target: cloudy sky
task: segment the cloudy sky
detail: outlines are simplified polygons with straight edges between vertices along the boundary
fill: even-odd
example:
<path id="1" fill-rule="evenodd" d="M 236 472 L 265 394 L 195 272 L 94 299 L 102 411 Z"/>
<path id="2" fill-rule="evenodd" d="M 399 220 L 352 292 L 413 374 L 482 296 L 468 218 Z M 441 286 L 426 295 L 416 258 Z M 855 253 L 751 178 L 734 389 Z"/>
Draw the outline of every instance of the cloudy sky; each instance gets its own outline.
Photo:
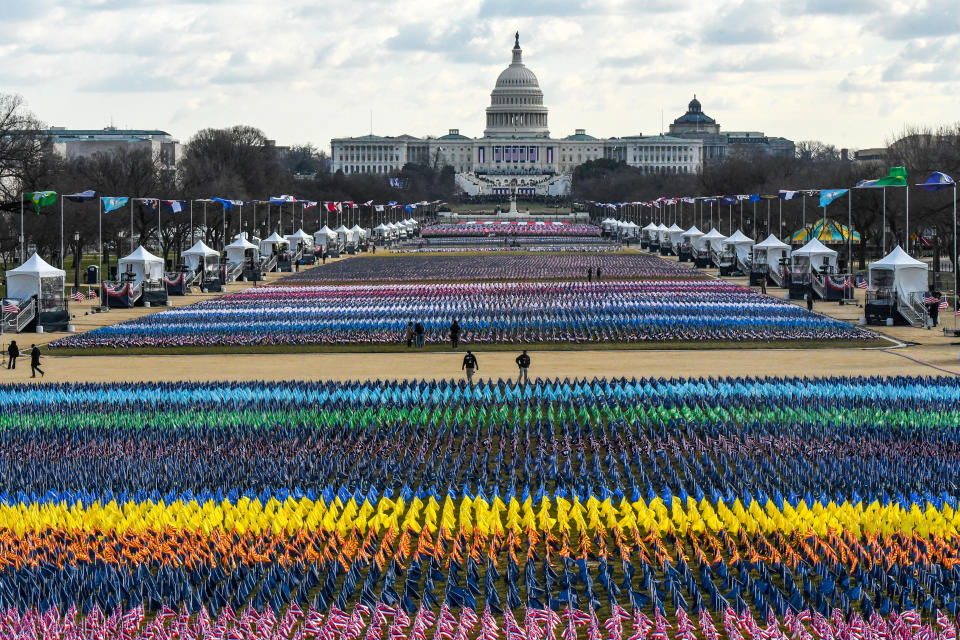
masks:
<path id="1" fill-rule="evenodd" d="M 693 93 L 726 130 L 756 130 L 797 140 L 818 139 L 851 149 L 881 145 L 906 124 L 936 125 L 958 121 L 960 22 L 957 0 L 433 0 L 314 0 L 0 0 L 5 35 L 0 40 L 0 91 L 22 94 L 35 114 L 48 124 L 78 128 L 120 127 L 164 129 L 185 141 L 199 128 L 251 123 L 282 144 L 310 142 L 327 149 L 331 137 L 368 134 L 372 115 L 375 134 L 442 134 L 453 127 L 470 136 L 482 135 L 485 107 L 498 72 L 509 63 L 514 31 L 519 30 L 525 61 L 541 80 L 553 135 L 564 136 L 581 127 L 598 136 L 653 134 L 683 112 Z"/>

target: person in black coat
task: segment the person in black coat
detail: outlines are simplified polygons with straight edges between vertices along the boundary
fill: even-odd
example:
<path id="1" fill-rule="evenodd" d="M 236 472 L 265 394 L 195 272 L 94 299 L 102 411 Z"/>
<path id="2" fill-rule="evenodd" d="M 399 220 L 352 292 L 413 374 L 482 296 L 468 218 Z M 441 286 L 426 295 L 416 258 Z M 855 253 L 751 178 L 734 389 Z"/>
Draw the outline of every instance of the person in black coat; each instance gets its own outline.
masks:
<path id="1" fill-rule="evenodd" d="M 936 300 L 927 305 L 927 308 L 930 319 L 930 326 L 934 327 L 938 326 L 939 320 L 938 318 L 939 314 L 939 304 L 943 294 L 939 291 L 934 291 L 930 296 Z"/>
<path id="2" fill-rule="evenodd" d="M 528 355 L 526 350 L 523 350 L 521 354 L 515 359 L 515 361 L 519 369 L 518 383 L 522 381 L 524 385 L 528 384 L 528 372 L 531 362 L 530 356 Z"/>
<path id="3" fill-rule="evenodd" d="M 461 369 L 466 371 L 467 379 L 469 385 L 472 385 L 473 376 L 476 370 L 478 372 L 478 361 L 474 354 L 468 349 L 462 361 L 462 365 Z"/>
<path id="4" fill-rule="evenodd" d="M 419 350 L 423 348 L 425 333 L 425 329 L 421 322 L 418 321 L 414 327 L 414 334 L 416 345 Z"/>
<path id="5" fill-rule="evenodd" d="M 8 369 L 16 369 L 16 360 L 20 353 L 18 346 L 15 340 L 10 343 L 8 350 Z"/>
<path id="6" fill-rule="evenodd" d="M 459 345 L 461 329 L 458 322 L 455 318 L 451 324 L 449 330 L 451 345 L 453 349 L 457 349 Z"/>
<path id="7" fill-rule="evenodd" d="M 40 372 L 41 376 L 45 375 L 43 371 L 40 368 L 40 362 L 41 354 L 39 349 L 34 343 L 31 347 L 31 370 L 32 374 L 31 377 L 35 379 L 36 372 Z"/>

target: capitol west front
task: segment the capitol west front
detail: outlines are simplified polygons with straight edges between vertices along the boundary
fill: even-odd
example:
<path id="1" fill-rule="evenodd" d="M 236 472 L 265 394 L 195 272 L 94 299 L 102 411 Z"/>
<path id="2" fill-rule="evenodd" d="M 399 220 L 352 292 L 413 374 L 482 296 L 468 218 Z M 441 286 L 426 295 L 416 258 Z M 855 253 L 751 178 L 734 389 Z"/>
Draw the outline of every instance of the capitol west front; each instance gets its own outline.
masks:
<path id="1" fill-rule="evenodd" d="M 450 165 L 456 171 L 456 183 L 467 195 L 569 195 L 573 169 L 580 164 L 600 158 L 613 158 L 650 173 L 697 173 L 703 161 L 703 142 L 695 137 L 685 138 L 670 136 L 630 136 L 618 138 L 598 139 L 579 129 L 563 139 L 550 138 L 547 111 L 537 77 L 524 63 L 517 34 L 510 64 L 498 77 L 486 111 L 486 125 L 482 138 L 470 138 L 453 129 L 439 138 L 419 138 L 407 135 L 336 138 L 331 141 L 331 172 L 395 175 L 408 162 L 440 167 Z"/>

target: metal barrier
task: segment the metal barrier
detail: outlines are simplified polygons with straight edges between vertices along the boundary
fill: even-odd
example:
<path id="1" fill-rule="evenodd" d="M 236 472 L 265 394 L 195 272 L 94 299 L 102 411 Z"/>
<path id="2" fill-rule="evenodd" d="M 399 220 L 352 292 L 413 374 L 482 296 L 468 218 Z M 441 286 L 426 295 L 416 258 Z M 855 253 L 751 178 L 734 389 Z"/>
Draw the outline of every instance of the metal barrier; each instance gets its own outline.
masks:
<path id="1" fill-rule="evenodd" d="M 26 304 L 20 307 L 17 313 L 3 313 L 2 322 L 3 320 L 3 331 L 6 333 L 19 333 L 36 317 L 37 307 L 35 298 L 30 298 Z"/>

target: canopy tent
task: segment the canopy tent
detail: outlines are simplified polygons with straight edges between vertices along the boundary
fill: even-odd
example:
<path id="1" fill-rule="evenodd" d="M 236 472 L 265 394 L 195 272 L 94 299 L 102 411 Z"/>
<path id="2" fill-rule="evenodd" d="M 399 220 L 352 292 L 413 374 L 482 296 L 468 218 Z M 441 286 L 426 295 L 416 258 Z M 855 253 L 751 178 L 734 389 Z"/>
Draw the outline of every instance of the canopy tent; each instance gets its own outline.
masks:
<path id="1" fill-rule="evenodd" d="M 651 222 L 647 225 L 641 229 L 643 235 L 649 238 L 653 238 L 659 230 L 658 225 Z"/>
<path id="2" fill-rule="evenodd" d="M 675 223 L 668 228 L 670 244 L 674 246 L 679 245 L 682 241 L 682 237 L 684 230 Z"/>
<path id="3" fill-rule="evenodd" d="M 601 227 L 603 231 L 609 233 L 614 231 L 618 226 L 618 221 L 612 218 L 606 218 L 601 223 Z"/>
<path id="4" fill-rule="evenodd" d="M 690 243 L 692 247 L 698 251 L 704 250 L 706 243 L 702 240 L 704 233 L 702 232 L 694 225 L 682 234 L 682 240 Z"/>
<path id="5" fill-rule="evenodd" d="M 352 231 L 343 225 L 333 230 L 338 234 L 339 242 L 344 245 L 351 244 L 355 242 L 355 237 Z"/>
<path id="6" fill-rule="evenodd" d="M 358 240 L 364 240 L 367 236 L 367 232 L 362 228 L 358 225 L 354 225 L 350 230 Z"/>
<path id="7" fill-rule="evenodd" d="M 141 245 L 131 253 L 118 261 L 118 273 L 131 273 L 133 276 L 133 282 L 138 283 L 143 280 L 154 281 L 158 281 L 163 278 L 164 264 L 164 260 L 161 258 L 152 254 Z"/>
<path id="8" fill-rule="evenodd" d="M 314 233 L 314 242 L 315 246 L 326 248 L 331 242 L 336 243 L 338 235 L 325 224 L 323 227 Z"/>
<path id="9" fill-rule="evenodd" d="M 197 271 L 200 267 L 202 262 L 204 270 L 218 266 L 220 253 L 206 245 L 202 240 L 198 240 L 195 245 L 181 254 L 185 260 L 190 271 Z"/>
<path id="10" fill-rule="evenodd" d="M 791 246 L 781 241 L 775 235 L 770 234 L 767 238 L 753 246 L 753 259 L 754 263 L 766 263 L 769 269 L 775 271 L 780 268 L 780 262 L 781 258 L 790 258 Z"/>
<path id="11" fill-rule="evenodd" d="M 308 250 L 312 248 L 314 238 L 308 234 L 301 228 L 294 233 L 285 236 L 285 238 L 289 243 L 292 248 L 301 244 L 304 250 Z"/>
<path id="12" fill-rule="evenodd" d="M 732 249 L 739 260 L 745 261 L 751 256 L 751 248 L 754 244 L 754 240 L 745 235 L 739 229 L 722 242 L 722 247 Z"/>
<path id="13" fill-rule="evenodd" d="M 233 265 L 243 263 L 249 258 L 253 259 L 255 263 L 259 261 L 259 250 L 258 246 L 246 240 L 245 238 L 238 236 L 234 241 L 225 248 L 227 264 Z"/>
<path id="14" fill-rule="evenodd" d="M 911 257 L 898 245 L 885 257 L 869 265 L 868 270 L 868 281 L 871 289 L 883 289 L 894 290 L 900 296 L 905 298 L 912 293 L 923 293 L 928 291 L 928 265 Z"/>
<path id="15" fill-rule="evenodd" d="M 638 237 L 640 233 L 640 227 L 632 221 L 626 221 L 620 225 L 622 232 L 625 237 Z"/>
<path id="16" fill-rule="evenodd" d="M 662 223 L 657 225 L 657 236 L 661 245 L 669 243 L 669 228 Z"/>
<path id="17" fill-rule="evenodd" d="M 384 239 L 388 238 L 391 233 L 391 229 L 384 224 L 382 223 L 373 228 L 373 236 L 380 239 Z"/>
<path id="18" fill-rule="evenodd" d="M 290 245 L 289 241 L 285 238 L 281 237 L 278 233 L 274 232 L 267 238 L 261 241 L 260 248 L 260 254 L 268 256 L 285 251 Z"/>
<path id="19" fill-rule="evenodd" d="M 715 228 L 713 228 L 699 239 L 704 243 L 704 248 L 709 248 L 719 253 L 722 249 L 722 242 L 727 238 Z"/>
<path id="20" fill-rule="evenodd" d="M 40 310 L 59 309 L 63 307 L 65 271 L 52 266 L 45 262 L 36 252 L 28 260 L 18 267 L 6 271 L 7 287 L 6 298 L 14 300 L 25 300 L 36 295 L 39 301 Z"/>
<path id="21" fill-rule="evenodd" d="M 791 244 L 797 244 L 806 243 L 813 239 L 828 244 L 845 244 L 849 241 L 855 244 L 860 243 L 861 237 L 859 232 L 851 231 L 844 225 L 831 218 L 827 218 L 825 224 L 823 219 L 819 219 L 794 233 L 791 237 Z"/>
<path id="22" fill-rule="evenodd" d="M 820 271 L 835 271 L 837 263 L 837 252 L 827 247 L 817 239 L 815 237 L 802 247 L 792 253 L 795 271 L 810 271 L 811 267 Z"/>

